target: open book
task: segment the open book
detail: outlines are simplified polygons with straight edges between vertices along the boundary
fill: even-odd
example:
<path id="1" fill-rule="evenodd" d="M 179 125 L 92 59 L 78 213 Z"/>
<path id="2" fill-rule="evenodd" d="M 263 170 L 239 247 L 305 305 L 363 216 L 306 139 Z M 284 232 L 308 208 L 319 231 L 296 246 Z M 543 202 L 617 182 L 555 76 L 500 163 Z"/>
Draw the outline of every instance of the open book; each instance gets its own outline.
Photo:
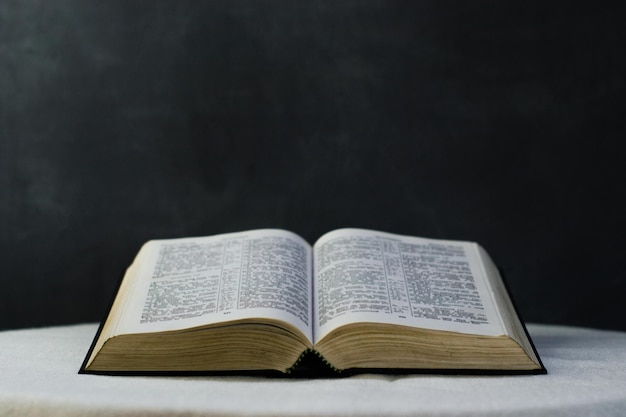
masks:
<path id="1" fill-rule="evenodd" d="M 124 276 L 108 316 L 103 323 L 81 368 L 80 373 L 122 374 L 242 372 L 271 370 L 286 373 L 297 373 L 300 366 L 314 373 L 322 366 L 338 372 L 379 371 L 545 373 L 544 368 L 515 309 L 496 266 L 482 247 L 472 242 L 426 239 L 360 229 L 339 229 L 325 234 L 312 247 L 298 235 L 285 230 L 263 229 L 215 236 L 149 241 L 143 246 Z"/>

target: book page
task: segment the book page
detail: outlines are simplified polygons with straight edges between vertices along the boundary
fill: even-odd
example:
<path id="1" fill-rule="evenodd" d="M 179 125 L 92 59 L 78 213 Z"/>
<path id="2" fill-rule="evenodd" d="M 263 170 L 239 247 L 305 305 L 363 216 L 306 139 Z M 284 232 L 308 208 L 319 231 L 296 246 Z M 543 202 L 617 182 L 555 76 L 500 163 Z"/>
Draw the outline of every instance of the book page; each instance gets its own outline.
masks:
<path id="1" fill-rule="evenodd" d="M 136 269 L 133 289 L 114 334 L 175 330 L 210 324 L 249 318 L 270 318 L 289 322 L 299 329 L 312 341 L 311 321 L 312 317 L 311 294 L 311 249 L 307 242 L 291 232 L 273 229 L 265 229 L 207 237 L 189 238 L 149 241 L 142 249 L 132 267 Z"/>
<path id="2" fill-rule="evenodd" d="M 314 300 L 316 323 L 314 330 L 315 344 L 331 331 L 344 324 L 358 322 L 375 322 L 484 335 L 504 334 L 504 330 L 482 268 L 475 243 L 411 237 L 360 229 L 341 229 L 329 233 L 321 237 L 314 246 Z"/>

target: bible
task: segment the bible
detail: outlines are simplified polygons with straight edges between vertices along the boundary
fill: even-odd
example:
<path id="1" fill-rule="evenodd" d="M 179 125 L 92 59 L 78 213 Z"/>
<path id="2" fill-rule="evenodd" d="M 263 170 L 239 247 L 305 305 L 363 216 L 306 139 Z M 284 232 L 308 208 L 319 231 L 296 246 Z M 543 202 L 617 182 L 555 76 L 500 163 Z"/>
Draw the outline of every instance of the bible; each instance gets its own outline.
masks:
<path id="1" fill-rule="evenodd" d="M 293 232 L 277 229 L 262 229 L 204 237 L 153 240 L 144 244 L 125 273 L 111 307 L 99 329 L 79 372 L 114 375 L 258 373 L 284 375 L 348 375 L 361 372 L 546 373 L 545 369 L 506 288 L 500 272 L 483 247 L 473 242 L 422 238 L 362 229 L 338 229 L 321 236 L 312 246 Z"/>

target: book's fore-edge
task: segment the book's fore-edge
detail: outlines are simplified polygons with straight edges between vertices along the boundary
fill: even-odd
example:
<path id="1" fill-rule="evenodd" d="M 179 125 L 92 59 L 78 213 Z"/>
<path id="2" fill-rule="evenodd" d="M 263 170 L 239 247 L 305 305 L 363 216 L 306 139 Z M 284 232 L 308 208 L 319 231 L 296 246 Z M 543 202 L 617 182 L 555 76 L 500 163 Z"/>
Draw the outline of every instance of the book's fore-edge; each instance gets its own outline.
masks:
<path id="1" fill-rule="evenodd" d="M 87 366 L 90 358 L 96 346 L 120 289 L 124 274 L 119 281 L 117 288 L 112 297 L 104 317 L 100 324 L 78 373 L 85 374 L 120 376 L 251 376 L 301 378 L 328 377 L 345 377 L 358 374 L 370 373 L 383 374 L 422 374 L 477 375 L 532 375 L 547 374 L 547 370 L 543 363 L 512 295 L 506 278 L 502 269 L 498 267 L 499 272 L 505 289 L 513 306 L 516 315 L 521 325 L 541 368 L 524 370 L 465 369 L 461 368 L 443 369 L 419 368 L 355 368 L 340 370 L 334 368 L 316 352 L 310 349 L 305 350 L 294 366 L 286 373 L 274 370 L 226 371 L 209 371 L 205 370 L 193 371 L 165 371 L 161 370 L 147 371 L 110 371 L 88 370 Z"/>
<path id="2" fill-rule="evenodd" d="M 98 329 L 95 335 L 82 364 L 78 372 L 80 374 L 93 374 L 98 373 L 86 369 L 95 347 L 113 307 L 115 301 L 121 288 L 121 286 L 125 273 L 123 273 L 121 277 L 118 281 L 117 288 L 114 292 L 111 298 L 106 311 L 104 317 L 100 322 Z"/>
<path id="3" fill-rule="evenodd" d="M 510 286 L 506 277 L 503 269 L 497 266 L 498 271 L 500 276 L 505 290 L 510 300 L 517 318 L 520 322 L 523 329 L 525 335 L 531 347 L 541 369 L 532 370 L 531 374 L 547 374 L 548 372 L 542 361 L 538 351 L 533 340 L 530 335 L 527 328 L 526 323 L 521 314 L 517 304 L 510 290 Z"/>

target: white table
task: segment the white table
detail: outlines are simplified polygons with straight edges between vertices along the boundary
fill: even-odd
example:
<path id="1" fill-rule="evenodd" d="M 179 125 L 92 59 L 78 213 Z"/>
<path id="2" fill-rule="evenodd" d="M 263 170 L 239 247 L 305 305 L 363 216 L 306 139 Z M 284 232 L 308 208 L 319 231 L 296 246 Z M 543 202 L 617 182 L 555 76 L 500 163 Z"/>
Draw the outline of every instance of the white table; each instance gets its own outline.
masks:
<path id="1" fill-rule="evenodd" d="M 549 375 L 518 376 L 382 375 L 362 375 L 348 378 L 303 380 L 244 377 L 118 377 L 76 374 L 97 329 L 96 323 L 80 325 L 0 332 L 0 416 L 200 416 L 211 415 L 315 416 L 369 415 L 508 416 L 626 416 L 626 333 L 556 326 L 528 325 L 530 331 Z"/>

